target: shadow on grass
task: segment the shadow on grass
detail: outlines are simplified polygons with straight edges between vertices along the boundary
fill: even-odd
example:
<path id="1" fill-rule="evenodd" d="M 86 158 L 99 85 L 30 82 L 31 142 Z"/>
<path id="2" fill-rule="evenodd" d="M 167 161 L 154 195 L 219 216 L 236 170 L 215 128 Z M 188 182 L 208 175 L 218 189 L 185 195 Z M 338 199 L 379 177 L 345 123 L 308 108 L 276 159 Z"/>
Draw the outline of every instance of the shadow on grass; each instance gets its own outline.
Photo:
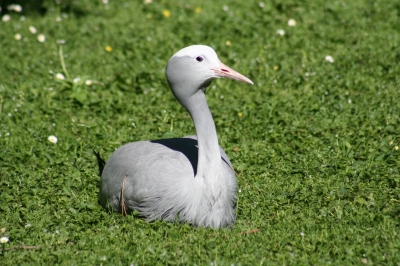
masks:
<path id="1" fill-rule="evenodd" d="M 24 13 L 37 13 L 41 15 L 45 14 L 47 9 L 44 4 L 44 0 L 38 0 L 34 1 L 30 0 L 2 0 L 0 3 L 1 9 L 2 9 L 1 13 L 4 14 L 9 12 L 8 8 L 7 7 L 13 4 L 17 4 L 21 6 Z"/>
<path id="2" fill-rule="evenodd" d="M 50 8 L 55 7 L 59 5 L 62 11 L 68 13 L 73 13 L 77 17 L 81 17 L 86 15 L 87 13 L 77 7 L 72 0 L 58 0 L 54 1 L 50 0 L 34 0 L 36 1 L 28 0 L 1 0 L 0 3 L 1 11 L 1 15 L 11 12 L 8 7 L 12 5 L 20 5 L 22 8 L 22 13 L 27 14 L 37 14 L 41 16 L 44 16 Z"/>

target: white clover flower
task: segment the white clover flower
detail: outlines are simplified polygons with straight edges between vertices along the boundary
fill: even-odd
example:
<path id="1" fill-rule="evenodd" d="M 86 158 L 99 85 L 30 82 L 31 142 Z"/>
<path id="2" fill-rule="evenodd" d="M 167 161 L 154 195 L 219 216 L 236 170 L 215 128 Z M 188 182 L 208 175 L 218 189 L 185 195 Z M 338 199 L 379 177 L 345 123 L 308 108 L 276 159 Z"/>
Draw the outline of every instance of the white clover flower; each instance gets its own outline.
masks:
<path id="1" fill-rule="evenodd" d="M 46 38 L 45 35 L 41 34 L 39 34 L 37 39 L 38 39 L 39 42 L 45 42 Z"/>
<path id="2" fill-rule="evenodd" d="M 56 21 L 59 22 L 63 21 L 62 20 L 62 19 L 59 15 L 57 18 L 56 16 Z"/>
<path id="3" fill-rule="evenodd" d="M 221 8 L 225 11 L 228 11 L 229 9 L 230 8 L 226 5 L 225 5 Z"/>
<path id="4" fill-rule="evenodd" d="M 92 81 L 90 80 L 86 80 L 85 84 L 88 86 L 92 85 Z"/>
<path id="5" fill-rule="evenodd" d="M 82 78 L 78 77 L 74 79 L 73 82 L 76 83 L 80 81 L 81 79 Z"/>
<path id="6" fill-rule="evenodd" d="M 52 135 L 48 137 L 48 141 L 52 142 L 53 143 L 57 143 L 58 141 L 57 137 L 56 137 Z"/>
<path id="7" fill-rule="evenodd" d="M 25 228 L 28 228 L 32 226 L 30 223 L 27 223 L 25 226 Z"/>
<path id="8" fill-rule="evenodd" d="M 26 17 L 25 16 L 21 16 L 20 19 L 21 21 L 25 21 L 26 19 Z"/>
<path id="9" fill-rule="evenodd" d="M 334 61 L 333 57 L 329 55 L 328 54 L 325 58 L 325 60 L 331 63 L 335 62 Z"/>
<path id="10" fill-rule="evenodd" d="M 11 17 L 7 14 L 3 16 L 2 19 L 3 22 L 7 22 L 11 20 Z"/>
<path id="11" fill-rule="evenodd" d="M 14 39 L 18 41 L 19 39 L 20 41 L 22 37 L 21 34 L 18 33 L 14 35 Z"/>
<path id="12" fill-rule="evenodd" d="M 152 0 L 144 0 L 144 4 L 148 4 L 152 3 Z"/>
<path id="13" fill-rule="evenodd" d="M 301 237 L 305 236 L 305 233 L 304 232 L 300 232 L 300 236 L 303 236 Z"/>
<path id="14" fill-rule="evenodd" d="M 5 243 L 9 242 L 9 238 L 5 236 L 4 236 L 0 238 L 0 242 L 1 244 L 5 244 Z"/>
<path id="15" fill-rule="evenodd" d="M 259 3 L 260 8 L 264 8 L 265 6 L 266 5 L 262 2 Z"/>
<path id="16" fill-rule="evenodd" d="M 22 12 L 22 7 L 19 5 L 14 5 L 14 11 L 20 13 L 18 12 Z"/>
<path id="17" fill-rule="evenodd" d="M 20 5 L 16 4 L 13 4 L 8 6 L 8 10 L 12 11 L 10 10 L 12 10 L 19 13 L 20 12 L 22 11 L 22 7 Z"/>
<path id="18" fill-rule="evenodd" d="M 36 34 L 37 33 L 37 29 L 33 26 L 29 26 L 29 30 L 32 34 Z"/>
<path id="19" fill-rule="evenodd" d="M 288 25 L 292 27 L 296 26 L 296 21 L 293 19 L 289 19 L 288 24 Z"/>
<path id="20" fill-rule="evenodd" d="M 56 79 L 60 80 L 64 80 L 65 78 L 63 74 L 59 73 L 56 74 Z"/>
<path id="21" fill-rule="evenodd" d="M 285 33 L 286 32 L 282 29 L 278 29 L 276 32 L 277 34 L 283 36 Z"/>
<path id="22" fill-rule="evenodd" d="M 104 5 L 105 4 L 108 4 L 109 1 L 107 0 L 103 0 Z"/>

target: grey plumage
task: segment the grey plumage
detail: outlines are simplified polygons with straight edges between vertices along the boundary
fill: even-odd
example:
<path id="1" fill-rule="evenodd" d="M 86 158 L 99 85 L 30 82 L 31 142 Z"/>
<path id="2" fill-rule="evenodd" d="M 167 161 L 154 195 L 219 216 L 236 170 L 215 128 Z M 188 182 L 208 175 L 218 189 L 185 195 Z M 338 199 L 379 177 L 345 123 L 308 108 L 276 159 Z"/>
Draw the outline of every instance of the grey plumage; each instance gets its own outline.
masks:
<path id="1" fill-rule="evenodd" d="M 187 110 L 193 119 L 197 136 L 149 141 L 140 141 L 127 144 L 119 148 L 111 155 L 106 164 L 101 177 L 100 194 L 100 204 L 105 208 L 109 208 L 116 212 L 122 212 L 122 194 L 126 211 L 130 212 L 136 210 L 149 221 L 160 219 L 171 221 L 189 222 L 195 226 L 211 227 L 218 228 L 227 226 L 235 222 L 236 182 L 236 177 L 228 157 L 219 145 L 214 123 L 206 101 L 205 90 L 213 79 L 222 77 L 229 78 L 252 84 L 250 80 L 221 63 L 213 49 L 207 46 L 199 45 L 193 45 L 179 51 L 169 60 L 166 70 L 167 79 L 172 92 L 177 99 Z"/>

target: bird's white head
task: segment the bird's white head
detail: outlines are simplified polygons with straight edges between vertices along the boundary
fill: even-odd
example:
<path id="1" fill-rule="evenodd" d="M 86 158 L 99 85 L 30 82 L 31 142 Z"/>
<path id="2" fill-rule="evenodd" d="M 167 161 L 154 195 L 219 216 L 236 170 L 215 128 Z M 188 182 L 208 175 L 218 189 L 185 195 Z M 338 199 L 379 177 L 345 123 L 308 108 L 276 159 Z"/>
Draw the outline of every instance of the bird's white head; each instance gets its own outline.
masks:
<path id="1" fill-rule="evenodd" d="M 193 45 L 182 49 L 172 56 L 168 62 L 166 69 L 166 76 L 170 87 L 174 95 L 179 101 L 196 93 L 200 90 L 204 90 L 211 82 L 214 78 L 228 78 L 251 84 L 254 84 L 251 80 L 223 64 L 218 58 L 217 54 L 211 47 L 203 45 Z"/>

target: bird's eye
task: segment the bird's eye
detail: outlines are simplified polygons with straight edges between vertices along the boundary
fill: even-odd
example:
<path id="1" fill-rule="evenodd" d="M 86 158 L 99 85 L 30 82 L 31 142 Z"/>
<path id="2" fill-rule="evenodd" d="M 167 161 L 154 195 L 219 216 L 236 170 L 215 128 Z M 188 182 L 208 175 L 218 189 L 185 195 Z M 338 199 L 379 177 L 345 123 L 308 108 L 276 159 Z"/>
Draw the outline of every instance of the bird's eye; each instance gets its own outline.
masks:
<path id="1" fill-rule="evenodd" d="M 203 57 L 201 56 L 197 56 L 196 59 L 198 62 L 202 62 L 203 61 Z"/>

